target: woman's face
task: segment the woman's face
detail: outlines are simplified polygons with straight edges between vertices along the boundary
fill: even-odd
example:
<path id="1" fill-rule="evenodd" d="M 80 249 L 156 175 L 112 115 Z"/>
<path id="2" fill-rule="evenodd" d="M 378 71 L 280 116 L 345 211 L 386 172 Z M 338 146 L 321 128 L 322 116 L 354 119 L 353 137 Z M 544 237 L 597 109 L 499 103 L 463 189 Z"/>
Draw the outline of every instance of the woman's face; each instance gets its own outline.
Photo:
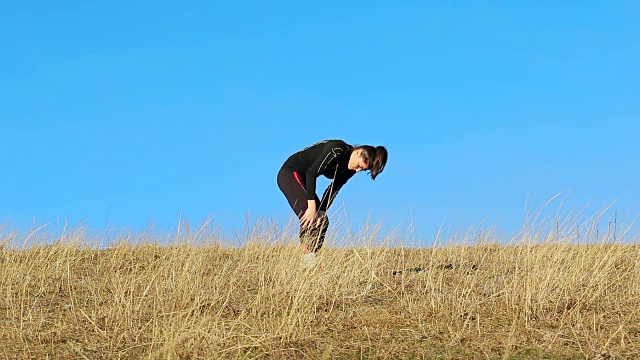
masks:
<path id="1" fill-rule="evenodd" d="M 364 160 L 362 156 L 362 151 L 363 150 L 359 149 L 357 150 L 352 152 L 351 156 L 350 157 L 348 165 L 348 169 L 356 171 L 356 173 L 362 170 L 366 170 L 368 169 L 368 165 Z"/>

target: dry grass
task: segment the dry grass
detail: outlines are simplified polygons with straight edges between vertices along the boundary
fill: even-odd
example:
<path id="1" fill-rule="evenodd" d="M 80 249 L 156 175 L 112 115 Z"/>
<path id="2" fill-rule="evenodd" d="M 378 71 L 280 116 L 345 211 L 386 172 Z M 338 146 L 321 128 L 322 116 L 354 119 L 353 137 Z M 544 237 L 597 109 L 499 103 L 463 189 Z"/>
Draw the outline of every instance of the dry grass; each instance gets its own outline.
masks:
<path id="1" fill-rule="evenodd" d="M 301 268 L 301 256 L 293 238 L 276 244 L 258 240 L 260 234 L 249 235 L 255 240 L 237 249 L 214 242 L 190 244 L 188 240 L 172 245 L 119 243 L 107 249 L 88 246 L 81 236 L 49 244 L 19 248 L 7 246 L 0 252 L 0 359 L 33 358 L 119 359 L 264 358 L 421 358 L 526 359 L 549 358 L 635 358 L 640 352 L 640 246 L 634 242 L 614 243 L 605 236 L 599 243 L 571 244 L 552 234 L 522 235 L 514 245 L 498 245 L 500 239 L 490 238 L 471 245 L 451 245 L 426 248 L 410 248 L 363 244 L 346 248 L 326 247 L 319 257 L 321 267 L 306 271 Z"/>

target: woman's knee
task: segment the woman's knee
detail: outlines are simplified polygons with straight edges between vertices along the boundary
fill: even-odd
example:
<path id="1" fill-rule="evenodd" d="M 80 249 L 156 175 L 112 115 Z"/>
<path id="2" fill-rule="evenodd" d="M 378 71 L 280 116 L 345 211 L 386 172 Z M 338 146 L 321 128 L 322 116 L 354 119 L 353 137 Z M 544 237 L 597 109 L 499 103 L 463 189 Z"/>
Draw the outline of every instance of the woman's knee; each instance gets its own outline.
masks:
<path id="1" fill-rule="evenodd" d="M 326 215 L 319 218 L 319 224 L 312 228 L 301 228 L 300 233 L 300 239 L 302 244 L 310 251 L 315 252 L 322 248 L 325 239 L 329 224 L 329 220 Z"/>

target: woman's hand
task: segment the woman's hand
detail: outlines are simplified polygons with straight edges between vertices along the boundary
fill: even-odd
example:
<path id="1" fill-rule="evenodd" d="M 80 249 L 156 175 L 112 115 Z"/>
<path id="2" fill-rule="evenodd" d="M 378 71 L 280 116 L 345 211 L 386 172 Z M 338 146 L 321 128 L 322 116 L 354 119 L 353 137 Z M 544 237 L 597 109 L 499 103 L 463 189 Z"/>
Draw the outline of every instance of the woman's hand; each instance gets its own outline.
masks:
<path id="1" fill-rule="evenodd" d="M 300 219 L 300 223 L 302 228 L 312 227 L 319 219 L 318 220 L 317 212 L 315 208 L 307 208 L 306 210 Z"/>

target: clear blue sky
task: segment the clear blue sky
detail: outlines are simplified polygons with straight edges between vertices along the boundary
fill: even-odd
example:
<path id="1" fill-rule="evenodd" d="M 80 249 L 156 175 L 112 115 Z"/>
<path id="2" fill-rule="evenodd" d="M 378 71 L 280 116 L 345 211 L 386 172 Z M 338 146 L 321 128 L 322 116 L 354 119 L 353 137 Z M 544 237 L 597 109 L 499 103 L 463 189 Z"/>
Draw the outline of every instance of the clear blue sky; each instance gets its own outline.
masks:
<path id="1" fill-rule="evenodd" d="M 25 231 L 35 225 L 86 224 L 92 228 L 125 227 L 140 231 L 152 220 L 158 230 L 174 228 L 179 215 L 195 224 L 211 216 L 226 232 L 243 228 L 247 213 L 284 223 L 293 215 L 276 184 L 276 172 L 289 154 L 324 138 L 340 138 L 355 144 L 387 145 L 390 155 L 386 170 L 374 183 L 361 173 L 345 186 L 337 200 L 356 227 L 368 214 L 390 226 L 412 220 L 427 241 L 442 223 L 465 227 L 488 221 L 506 229 L 517 229 L 523 222 L 526 204 L 540 204 L 560 191 L 568 191 L 564 207 L 592 207 L 594 212 L 616 201 L 613 210 L 634 215 L 640 203 L 640 40 L 640 3 L 635 1 L 586 2 L 562 1 L 427 2 L 329 1 L 310 3 L 295 1 L 115 1 L 91 2 L 5 1 L 0 12 L 0 150 L 3 155 L 0 180 L 0 220 L 8 227 Z"/>

